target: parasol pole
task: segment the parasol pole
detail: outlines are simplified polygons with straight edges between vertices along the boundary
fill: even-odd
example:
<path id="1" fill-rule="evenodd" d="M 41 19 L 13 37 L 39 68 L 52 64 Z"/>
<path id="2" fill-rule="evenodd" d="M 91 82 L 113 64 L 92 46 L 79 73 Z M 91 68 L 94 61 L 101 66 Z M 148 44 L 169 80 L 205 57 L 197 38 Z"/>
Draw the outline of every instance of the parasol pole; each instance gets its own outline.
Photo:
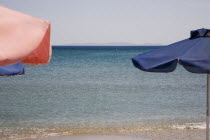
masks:
<path id="1" fill-rule="evenodd" d="M 206 74 L 208 75 L 207 78 L 207 95 L 206 99 L 207 97 L 206 102 L 206 140 L 209 140 L 209 100 L 210 96 L 209 98 L 210 86 L 210 74 Z"/>

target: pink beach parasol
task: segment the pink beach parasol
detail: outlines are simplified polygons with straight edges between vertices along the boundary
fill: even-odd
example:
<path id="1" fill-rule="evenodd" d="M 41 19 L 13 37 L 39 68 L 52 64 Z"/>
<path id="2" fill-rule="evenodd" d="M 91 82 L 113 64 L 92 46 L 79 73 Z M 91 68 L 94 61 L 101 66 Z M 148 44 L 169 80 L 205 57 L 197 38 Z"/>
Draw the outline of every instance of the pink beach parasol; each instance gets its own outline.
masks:
<path id="1" fill-rule="evenodd" d="M 47 22 L 43 20 L 26 15 L 22 13 L 0 6 L 0 66 L 3 66 L 13 64 L 19 62 L 26 64 L 35 65 L 42 65 L 46 64 L 50 61 L 51 55 L 52 49 L 51 51 L 50 36 L 50 23 Z"/>

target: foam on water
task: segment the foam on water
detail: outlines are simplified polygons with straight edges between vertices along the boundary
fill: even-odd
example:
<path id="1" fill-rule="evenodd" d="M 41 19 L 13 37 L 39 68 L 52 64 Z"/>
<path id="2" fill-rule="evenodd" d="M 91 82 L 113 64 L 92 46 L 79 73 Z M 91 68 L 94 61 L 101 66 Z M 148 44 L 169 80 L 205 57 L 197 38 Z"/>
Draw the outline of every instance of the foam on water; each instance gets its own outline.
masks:
<path id="1" fill-rule="evenodd" d="M 163 124 L 159 124 L 153 123 L 155 124 L 149 124 L 137 123 L 133 125 L 124 125 L 120 124 L 110 125 L 78 125 L 74 126 L 70 125 L 58 126 L 60 125 L 54 126 L 42 127 L 38 126 L 24 127 L 8 128 L 3 131 L 1 131 L 0 139 L 3 140 L 8 140 L 12 139 L 17 140 L 29 138 L 40 138 L 52 136 L 76 135 L 83 134 L 109 134 L 126 132 L 136 132 L 153 131 L 174 130 L 195 129 L 205 129 L 205 124 L 204 122 L 200 122 L 198 123 L 193 123 L 177 124 L 169 125 Z"/>

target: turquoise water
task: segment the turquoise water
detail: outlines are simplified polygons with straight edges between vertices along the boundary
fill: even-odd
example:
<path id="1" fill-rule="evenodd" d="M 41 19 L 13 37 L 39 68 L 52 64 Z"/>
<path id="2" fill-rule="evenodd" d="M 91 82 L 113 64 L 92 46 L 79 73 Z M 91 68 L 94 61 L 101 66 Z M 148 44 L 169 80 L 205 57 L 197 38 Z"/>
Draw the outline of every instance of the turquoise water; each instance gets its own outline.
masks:
<path id="1" fill-rule="evenodd" d="M 193 74 L 188 72 L 180 66 L 172 73 L 163 74 L 157 73 L 151 73 L 143 72 L 133 67 L 130 58 L 142 53 L 154 49 L 136 48 L 112 48 L 106 49 L 86 48 L 71 48 L 69 49 L 54 49 L 51 62 L 45 66 L 26 66 L 26 75 L 22 76 L 1 77 L 0 94 L 0 138 L 18 138 L 22 136 L 42 133 L 41 128 L 47 130 L 57 127 L 61 128 L 65 126 L 65 132 L 67 127 L 76 126 L 100 125 L 127 124 L 147 123 L 162 122 L 166 123 L 193 122 L 205 122 L 205 116 L 206 74 Z"/>

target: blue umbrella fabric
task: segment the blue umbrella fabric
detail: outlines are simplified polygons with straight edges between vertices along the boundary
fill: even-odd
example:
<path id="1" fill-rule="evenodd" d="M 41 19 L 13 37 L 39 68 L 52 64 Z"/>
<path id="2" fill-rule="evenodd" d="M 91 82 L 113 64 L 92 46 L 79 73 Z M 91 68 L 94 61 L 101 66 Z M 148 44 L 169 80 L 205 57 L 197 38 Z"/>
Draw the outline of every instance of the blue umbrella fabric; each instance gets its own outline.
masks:
<path id="1" fill-rule="evenodd" d="M 194 73 L 206 73 L 210 74 L 210 30 L 208 29 L 199 29 L 197 30 L 191 31 L 191 37 L 187 39 L 177 42 L 167 46 L 165 46 L 159 49 L 154 50 L 150 52 L 144 53 L 132 58 L 132 61 L 135 67 L 141 70 L 149 72 L 171 72 L 175 70 L 178 62 L 180 64 L 188 71 Z"/>
<path id="2" fill-rule="evenodd" d="M 25 73 L 24 69 L 24 65 L 21 63 L 17 63 L 13 64 L 4 66 L 0 66 L 0 76 L 8 76 L 17 75 L 21 75 Z"/>

